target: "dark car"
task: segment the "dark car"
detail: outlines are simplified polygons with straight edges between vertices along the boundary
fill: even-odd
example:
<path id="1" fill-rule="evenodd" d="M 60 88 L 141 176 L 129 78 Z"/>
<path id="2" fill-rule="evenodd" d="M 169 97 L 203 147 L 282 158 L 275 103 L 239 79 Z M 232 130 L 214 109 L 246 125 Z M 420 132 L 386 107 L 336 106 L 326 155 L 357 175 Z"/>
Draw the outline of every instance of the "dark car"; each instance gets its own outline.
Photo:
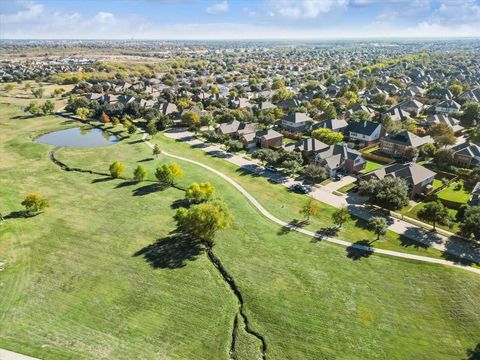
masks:
<path id="1" fill-rule="evenodd" d="M 294 184 L 290 187 L 292 191 L 303 194 L 306 194 L 310 192 L 310 190 L 307 186 L 297 183 L 298 184 Z"/>
<path id="2" fill-rule="evenodd" d="M 278 170 L 274 167 L 272 165 L 269 165 L 265 166 L 265 169 L 271 172 L 278 172 Z"/>

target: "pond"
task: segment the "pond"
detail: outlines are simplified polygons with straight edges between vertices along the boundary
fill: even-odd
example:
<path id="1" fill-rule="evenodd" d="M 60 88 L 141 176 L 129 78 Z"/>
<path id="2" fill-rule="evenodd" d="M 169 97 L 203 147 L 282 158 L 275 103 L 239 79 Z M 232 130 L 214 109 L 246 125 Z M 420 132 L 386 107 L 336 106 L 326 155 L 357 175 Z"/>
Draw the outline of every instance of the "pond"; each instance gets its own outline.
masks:
<path id="1" fill-rule="evenodd" d="M 90 147 L 99 147 L 111 145 L 119 141 L 117 137 L 101 130 L 101 129 L 89 127 L 78 127 L 57 131 L 45 134 L 35 139 L 36 142 L 65 147 L 77 147 L 81 148 Z"/>

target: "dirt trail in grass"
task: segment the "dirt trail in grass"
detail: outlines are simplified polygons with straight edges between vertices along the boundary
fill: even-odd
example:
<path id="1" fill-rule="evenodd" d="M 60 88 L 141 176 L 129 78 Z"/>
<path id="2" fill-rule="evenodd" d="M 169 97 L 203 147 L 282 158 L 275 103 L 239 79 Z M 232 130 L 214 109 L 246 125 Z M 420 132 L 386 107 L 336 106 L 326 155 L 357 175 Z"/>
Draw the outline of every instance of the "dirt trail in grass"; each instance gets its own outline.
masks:
<path id="1" fill-rule="evenodd" d="M 480 269 L 465 265 L 460 264 L 449 260 L 434 258 L 388 250 L 375 248 L 365 245 L 357 244 L 316 233 L 288 223 L 279 219 L 265 209 L 251 194 L 235 181 L 231 178 L 223 173 L 209 166 L 197 161 L 185 157 L 171 154 L 162 150 L 162 154 L 169 157 L 195 164 L 208 170 L 216 174 L 231 184 L 251 202 L 258 210 L 261 214 L 289 231 L 296 231 L 320 240 L 323 240 L 352 249 L 359 250 L 364 252 L 381 254 L 395 257 L 425 262 L 450 266 L 466 270 L 480 274 Z M 153 149 L 154 145 L 147 140 L 147 134 L 144 132 L 142 139 L 146 145 Z"/>

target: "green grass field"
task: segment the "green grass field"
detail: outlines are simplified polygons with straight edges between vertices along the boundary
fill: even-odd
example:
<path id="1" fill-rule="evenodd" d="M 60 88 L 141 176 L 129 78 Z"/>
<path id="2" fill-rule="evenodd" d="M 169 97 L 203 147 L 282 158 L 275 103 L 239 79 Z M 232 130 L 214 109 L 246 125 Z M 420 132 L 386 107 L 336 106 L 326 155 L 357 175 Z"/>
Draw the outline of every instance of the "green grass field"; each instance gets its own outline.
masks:
<path id="1" fill-rule="evenodd" d="M 386 165 L 369 160 L 367 160 L 366 163 L 365 168 L 359 172 L 362 174 L 365 174 L 378 169 Z"/>
<path id="2" fill-rule="evenodd" d="M 440 191 L 437 195 L 439 199 L 441 199 L 461 204 L 464 204 L 468 202 L 471 196 L 470 192 L 464 189 L 463 181 L 455 181 L 450 184 L 444 189 Z"/>
<path id="3" fill-rule="evenodd" d="M 21 114 L 16 106 L 0 105 L 0 213 L 11 216 L 0 226 L 0 260 L 5 264 L 0 276 L 0 347 L 45 359 L 193 359 L 228 359 L 234 318 L 238 310 L 236 298 L 204 254 L 187 239 L 180 239 L 172 234 L 174 208 L 184 194 L 178 190 L 152 191 L 148 183 L 134 185 L 96 175 L 62 171 L 48 159 L 52 147 L 32 142 L 31 134 L 72 125 L 59 117 L 14 118 Z M 316 242 L 302 234 L 287 232 L 261 215 L 242 195 L 222 179 L 193 164 L 178 162 L 187 174 L 179 186 L 185 186 L 194 181 L 210 181 L 232 209 L 235 219 L 233 227 L 219 233 L 214 251 L 236 282 L 242 294 L 250 326 L 266 338 L 268 359 L 413 359 L 462 359 L 477 344 L 480 331 L 480 315 L 477 304 L 480 293 L 480 276 L 462 270 L 377 255 L 363 256 L 326 242 Z M 214 158 L 159 134 L 154 140 L 165 150 L 202 161 L 233 177 L 273 213 L 284 220 L 299 218 L 298 211 L 306 199 L 266 180 L 242 172 L 223 160 Z M 59 150 L 58 157 L 69 165 L 105 171 L 114 158 L 125 162 L 128 174 L 141 162 L 152 172 L 156 165 L 173 161 L 165 156 L 150 161 L 152 151 L 139 141 L 137 136 L 106 148 Z M 23 197 L 30 192 L 38 192 L 50 199 L 52 207 L 34 218 L 16 217 Z M 254 359 L 259 357 L 259 342 L 240 328 L 235 355 L 237 359 Z M 438 257 L 436 251 L 404 245 L 389 234 L 382 246 Z M 352 221 L 338 236 L 353 241 L 374 236 Z M 317 230 L 330 224 L 331 208 L 325 206 L 308 227 Z"/>

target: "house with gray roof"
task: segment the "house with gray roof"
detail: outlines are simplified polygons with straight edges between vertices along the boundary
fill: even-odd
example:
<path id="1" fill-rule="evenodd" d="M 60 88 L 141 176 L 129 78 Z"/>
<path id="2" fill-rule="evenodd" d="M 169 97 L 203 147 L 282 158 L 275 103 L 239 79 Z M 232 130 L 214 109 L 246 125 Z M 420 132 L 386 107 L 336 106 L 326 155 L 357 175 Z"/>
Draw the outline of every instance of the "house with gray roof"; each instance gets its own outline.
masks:
<path id="1" fill-rule="evenodd" d="M 480 165 L 480 146 L 469 142 L 465 142 L 465 143 L 457 145 L 451 148 L 454 152 L 454 162 L 455 166 L 465 168 L 469 168 Z"/>
<path id="2" fill-rule="evenodd" d="M 408 148 L 415 148 L 417 149 L 423 145 L 429 143 L 434 143 L 434 140 L 430 136 L 420 137 L 406 130 L 399 132 L 385 137 L 380 140 L 380 150 L 385 153 L 397 158 L 401 158 L 404 157 Z"/>
<path id="3" fill-rule="evenodd" d="M 314 163 L 324 167 L 329 172 L 330 176 L 335 176 L 339 170 L 349 173 L 357 173 L 364 169 L 366 162 L 360 152 L 350 148 L 345 144 L 334 144 L 326 147 L 314 153 Z"/>
<path id="4" fill-rule="evenodd" d="M 436 173 L 426 168 L 413 163 L 404 164 L 397 163 L 388 165 L 360 177 L 360 180 L 378 179 L 380 180 L 388 176 L 403 179 L 408 186 L 410 199 L 423 194 L 424 194 L 429 186 L 433 183 Z"/>

